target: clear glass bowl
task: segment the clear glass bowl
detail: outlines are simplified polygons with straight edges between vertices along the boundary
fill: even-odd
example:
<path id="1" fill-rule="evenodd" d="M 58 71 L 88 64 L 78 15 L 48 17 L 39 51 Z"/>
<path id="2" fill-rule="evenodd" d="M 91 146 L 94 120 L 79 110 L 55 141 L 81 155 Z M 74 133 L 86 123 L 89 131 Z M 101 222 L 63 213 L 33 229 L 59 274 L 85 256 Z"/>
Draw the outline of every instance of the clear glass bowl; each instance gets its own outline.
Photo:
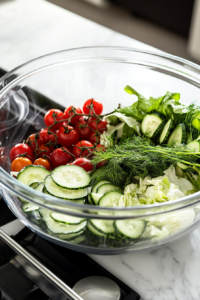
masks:
<path id="1" fill-rule="evenodd" d="M 10 166 L 9 151 L 17 143 L 21 142 L 31 134 L 39 131 L 44 126 L 43 115 L 50 108 L 64 108 L 70 105 L 82 105 L 85 100 L 93 97 L 103 102 L 105 114 L 111 111 L 120 103 L 124 106 L 132 104 L 136 99 L 124 92 L 124 87 L 128 84 L 132 86 L 138 91 L 147 96 L 158 96 L 163 95 L 168 91 L 181 93 L 181 101 L 186 104 L 200 101 L 200 67 L 194 63 L 169 55 L 128 48 L 106 47 L 90 47 L 86 48 L 72 49 L 51 54 L 38 58 L 23 65 L 6 74 L 0 81 L 0 186 L 3 197 L 14 214 L 27 226 L 32 230 L 43 237 L 68 248 L 87 253 L 100 254 L 115 254 L 153 249 L 178 239 L 193 230 L 198 226 L 200 218 L 200 196 L 199 192 L 181 199 L 154 205 L 149 205 L 137 207 L 119 208 L 106 208 L 62 200 L 46 194 L 41 193 L 24 185 L 10 175 Z M 90 219 L 108 220 L 113 223 L 117 220 L 143 220 L 148 226 L 152 223 L 154 227 L 154 235 L 133 240 L 117 238 L 109 235 L 94 235 L 87 229 L 79 235 L 73 237 L 66 234 L 55 234 L 49 230 L 38 212 L 30 213 L 23 213 L 22 208 L 23 201 L 35 203 L 41 207 L 68 215 L 76 216 L 85 218 L 88 223 Z"/>

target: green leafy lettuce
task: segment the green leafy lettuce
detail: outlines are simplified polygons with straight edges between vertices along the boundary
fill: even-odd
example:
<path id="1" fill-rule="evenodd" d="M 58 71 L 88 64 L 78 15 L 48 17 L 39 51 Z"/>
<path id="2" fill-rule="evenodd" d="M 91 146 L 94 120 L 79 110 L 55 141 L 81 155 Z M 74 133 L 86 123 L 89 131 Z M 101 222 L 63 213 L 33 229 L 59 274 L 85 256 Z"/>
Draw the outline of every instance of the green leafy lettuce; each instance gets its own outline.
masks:
<path id="1" fill-rule="evenodd" d="M 171 118 L 172 120 L 176 121 L 177 118 L 180 118 L 180 115 L 184 115 L 184 118 L 187 112 L 187 107 L 179 102 L 180 98 L 180 94 L 178 93 L 174 93 L 168 92 L 163 96 L 157 98 L 151 97 L 148 99 L 146 98 L 131 87 L 126 85 L 125 90 L 125 91 L 130 94 L 136 95 L 138 99 L 139 100 L 135 102 L 130 106 L 123 108 L 117 109 L 118 112 L 125 114 L 125 115 L 136 119 L 136 120 L 141 122 L 146 114 L 153 112 L 151 111 L 156 111 L 161 113 L 165 115 L 167 118 Z"/>

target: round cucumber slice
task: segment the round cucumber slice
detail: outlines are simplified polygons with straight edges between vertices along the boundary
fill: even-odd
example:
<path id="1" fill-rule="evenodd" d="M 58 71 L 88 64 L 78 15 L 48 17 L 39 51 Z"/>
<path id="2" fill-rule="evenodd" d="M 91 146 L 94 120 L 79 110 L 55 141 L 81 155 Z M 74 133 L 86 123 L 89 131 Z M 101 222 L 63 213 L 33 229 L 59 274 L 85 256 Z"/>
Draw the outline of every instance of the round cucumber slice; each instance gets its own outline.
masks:
<path id="1" fill-rule="evenodd" d="M 114 233 L 115 229 L 113 226 L 113 222 L 115 221 L 111 220 L 103 220 L 91 219 L 90 222 L 93 227 L 99 232 L 103 234 L 110 234 Z"/>
<path id="2" fill-rule="evenodd" d="M 92 188 L 92 193 L 97 193 L 97 189 L 102 185 L 106 183 L 110 183 L 110 184 L 112 183 L 106 180 L 101 180 L 103 181 L 98 181 Z"/>
<path id="3" fill-rule="evenodd" d="M 44 179 L 51 173 L 43 167 L 41 166 L 31 165 L 29 165 L 25 167 L 18 173 L 17 179 L 21 182 L 27 185 L 28 185 L 32 182 L 37 181 L 37 183 L 40 181 L 44 181 Z"/>
<path id="4" fill-rule="evenodd" d="M 53 180 L 58 186 L 69 189 L 80 189 L 84 188 L 88 186 L 90 182 L 90 175 L 82 168 L 78 166 L 74 165 L 63 165 L 65 166 L 61 166 L 54 169 L 51 175 Z"/>
<path id="5" fill-rule="evenodd" d="M 125 237 L 133 239 L 139 238 L 142 234 L 145 228 L 145 222 L 142 220 L 137 220 L 133 219 L 131 220 L 118 220 L 114 222 L 114 227 L 115 227 L 117 232 L 123 237 Z"/>
<path id="6" fill-rule="evenodd" d="M 53 212 L 50 214 L 51 216 L 55 221 L 67 224 L 72 224 L 70 225 L 78 224 L 86 220 L 83 218 L 75 217 L 73 216 L 60 213 Z"/>
<path id="7" fill-rule="evenodd" d="M 121 191 L 122 190 L 118 187 L 109 183 L 105 183 L 98 187 L 97 192 L 98 194 L 102 194 L 103 195 L 108 192 L 110 191 L 117 190 Z"/>
<path id="8" fill-rule="evenodd" d="M 87 196 L 87 188 L 79 189 L 75 190 L 63 188 L 57 185 L 56 184 L 52 179 L 51 175 L 50 175 L 46 177 L 44 181 L 44 185 L 46 189 L 47 192 L 52 195 L 59 198 L 72 200 L 79 199 L 83 198 Z M 44 190 L 43 190 L 44 192 L 46 191 Z"/>
<path id="9" fill-rule="evenodd" d="M 117 191 L 111 191 L 109 192 L 108 192 L 100 198 L 99 202 L 99 206 L 110 207 L 114 207 L 118 206 L 119 201 L 121 197 L 123 194 L 121 192 Z"/>

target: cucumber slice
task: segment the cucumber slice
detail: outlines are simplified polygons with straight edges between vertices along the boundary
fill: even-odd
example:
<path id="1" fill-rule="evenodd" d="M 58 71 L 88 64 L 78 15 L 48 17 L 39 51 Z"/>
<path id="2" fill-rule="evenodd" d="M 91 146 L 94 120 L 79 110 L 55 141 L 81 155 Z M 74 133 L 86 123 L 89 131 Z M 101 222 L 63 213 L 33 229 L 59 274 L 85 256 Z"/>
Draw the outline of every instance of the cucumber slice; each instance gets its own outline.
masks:
<path id="1" fill-rule="evenodd" d="M 80 189 L 84 188 L 88 186 L 90 182 L 90 175 L 82 168 L 78 166 L 74 165 L 63 165 L 65 166 L 61 166 L 54 169 L 51 175 L 53 180 L 58 186 L 69 189 Z"/>
<path id="2" fill-rule="evenodd" d="M 95 229 L 92 225 L 90 221 L 87 223 L 87 228 L 93 235 L 98 236 L 106 237 L 106 235 Z"/>
<path id="3" fill-rule="evenodd" d="M 99 202 L 99 206 L 110 207 L 114 207 L 118 206 L 119 201 L 121 197 L 123 194 L 121 192 L 117 191 L 111 191 L 109 192 L 108 192 L 100 198 Z"/>
<path id="4" fill-rule="evenodd" d="M 98 186 L 97 192 L 98 194 L 102 194 L 103 195 L 108 192 L 110 191 L 117 190 L 121 191 L 122 190 L 118 187 L 109 183 L 106 183 L 104 184 L 99 187 Z"/>
<path id="5" fill-rule="evenodd" d="M 34 182 L 29 183 L 29 187 L 33 188 L 34 190 L 35 188 L 39 183 L 38 181 L 34 181 Z"/>
<path id="6" fill-rule="evenodd" d="M 147 137 L 151 138 L 155 138 L 160 132 L 163 128 L 166 122 L 165 116 L 164 115 L 157 112 L 154 112 L 154 113 L 146 115 L 143 120 L 141 124 L 141 129 L 143 134 Z"/>
<path id="7" fill-rule="evenodd" d="M 177 162 L 176 167 L 175 169 L 177 173 L 177 167 L 181 169 L 184 173 L 186 172 L 190 172 L 196 174 L 196 171 L 191 167 L 182 163 L 178 163 Z M 182 174 L 179 172 L 178 172 L 178 174 Z M 182 175 L 178 175 L 180 176 Z"/>
<path id="8" fill-rule="evenodd" d="M 40 191 L 38 192 L 43 192 L 44 186 L 44 182 L 41 182 L 36 185 L 35 190 Z"/>
<path id="9" fill-rule="evenodd" d="M 18 173 L 17 179 L 21 182 L 27 185 L 34 181 L 40 182 L 38 181 L 44 181 L 44 179 L 51 173 L 43 167 L 41 166 L 31 165 L 29 165 L 25 167 Z"/>
<path id="10" fill-rule="evenodd" d="M 52 217 L 51 219 L 51 211 L 46 209 L 40 208 L 39 212 L 41 216 L 45 222 L 48 229 L 52 232 L 58 234 L 56 233 L 68 234 L 77 233 L 82 231 L 86 228 L 87 222 L 88 221 L 84 221 L 78 224 L 74 225 L 66 224 L 59 222 L 55 221 Z"/>
<path id="11" fill-rule="evenodd" d="M 196 152 L 200 152 L 200 141 L 192 141 L 194 142 L 190 142 L 187 146 L 188 149 L 191 149 L 191 151 Z"/>
<path id="12" fill-rule="evenodd" d="M 23 212 L 27 213 L 30 212 L 35 211 L 39 209 L 39 206 L 36 205 L 31 203 L 25 203 L 22 207 Z"/>
<path id="13" fill-rule="evenodd" d="M 51 216 L 55 221 L 67 224 L 76 225 L 74 224 L 79 224 L 87 219 L 72 216 L 63 214 L 61 213 L 51 212 Z"/>
<path id="14" fill-rule="evenodd" d="M 98 182 L 93 186 L 92 191 L 92 193 L 97 193 L 97 191 L 98 187 L 99 187 L 104 184 L 106 183 L 110 183 L 110 184 L 112 183 L 106 180 L 103 180 Z"/>
<path id="15" fill-rule="evenodd" d="M 98 205 L 99 199 L 104 195 L 95 193 L 90 193 L 89 196 L 92 202 L 91 204 Z"/>
<path id="16" fill-rule="evenodd" d="M 103 220 L 91 219 L 90 222 L 93 227 L 99 232 L 106 235 L 111 234 L 113 234 L 115 230 L 114 226 L 113 228 L 113 222 L 115 221 L 109 220 Z"/>
<path id="17" fill-rule="evenodd" d="M 76 234 L 70 234 L 64 235 L 66 234 L 60 234 L 59 237 L 61 239 L 69 241 L 73 243 L 73 244 L 77 244 L 81 243 L 85 241 L 85 237 L 84 232 L 83 230 L 82 232 L 80 232 Z"/>
<path id="18" fill-rule="evenodd" d="M 166 142 L 169 135 L 170 131 L 172 127 L 172 121 L 170 118 L 165 125 L 160 135 L 159 139 L 159 143 L 162 144 Z"/>
<path id="19" fill-rule="evenodd" d="M 43 193 L 50 195 L 51 195 L 46 189 L 44 184 Z"/>
<path id="20" fill-rule="evenodd" d="M 50 175 L 45 178 L 44 183 L 46 189 L 48 193 L 59 198 L 72 200 L 79 199 L 80 199 L 87 196 L 87 188 L 74 190 L 63 188 L 57 185 L 56 184 L 52 179 L 51 175 Z"/>
<path id="21" fill-rule="evenodd" d="M 73 202 L 75 202 L 73 203 L 84 204 L 86 203 L 86 199 L 84 198 L 80 199 L 76 200 L 77 199 L 73 200 L 68 200 Z"/>
<path id="22" fill-rule="evenodd" d="M 186 127 L 184 123 L 179 124 L 175 129 L 174 129 L 172 133 L 169 137 L 167 144 L 169 145 L 173 145 L 173 146 L 182 144 L 186 143 Z"/>
<path id="23" fill-rule="evenodd" d="M 188 144 L 193 141 L 192 132 L 188 133 L 187 134 L 187 144 Z M 197 141 L 199 138 L 198 136 Z"/>
<path id="24" fill-rule="evenodd" d="M 118 220 L 114 222 L 114 226 L 118 234 L 122 236 L 123 237 L 127 237 L 132 239 L 136 239 L 140 237 L 144 231 L 145 227 L 145 222 L 142 220 L 138 220 L 133 219 L 129 220 Z"/>

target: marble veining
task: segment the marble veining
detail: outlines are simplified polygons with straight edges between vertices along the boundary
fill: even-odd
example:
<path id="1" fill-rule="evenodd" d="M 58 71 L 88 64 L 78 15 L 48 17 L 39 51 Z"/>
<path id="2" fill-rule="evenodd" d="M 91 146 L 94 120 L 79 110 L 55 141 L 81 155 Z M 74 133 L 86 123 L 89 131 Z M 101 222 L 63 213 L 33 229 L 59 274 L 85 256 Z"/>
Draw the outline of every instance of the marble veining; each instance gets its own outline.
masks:
<path id="1" fill-rule="evenodd" d="M 153 50 L 153 48 L 144 44 L 71 13 L 42 0 L 12 0 L 1 2 L 0 9 L 0 67 L 10 70 L 27 61 L 48 53 L 64 49 L 76 47 L 96 45 L 126 46 Z M 102 256 L 92 255 L 90 256 L 123 281 L 134 289 L 141 295 L 143 300 L 200 300 L 200 281 L 199 277 L 200 261 L 200 227 L 192 233 L 174 243 L 154 251 L 114 256 Z"/>

